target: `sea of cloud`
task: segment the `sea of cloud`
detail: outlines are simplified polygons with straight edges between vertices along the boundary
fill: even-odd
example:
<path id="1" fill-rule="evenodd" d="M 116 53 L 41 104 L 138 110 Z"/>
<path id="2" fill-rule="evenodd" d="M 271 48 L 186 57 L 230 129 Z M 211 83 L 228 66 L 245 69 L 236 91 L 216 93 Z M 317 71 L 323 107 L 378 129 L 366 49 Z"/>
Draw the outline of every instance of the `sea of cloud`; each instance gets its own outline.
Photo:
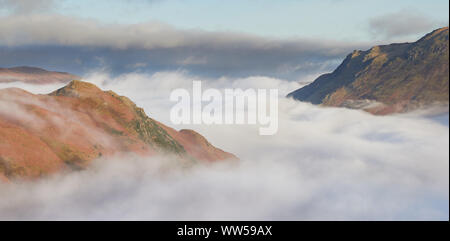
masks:
<path id="1" fill-rule="evenodd" d="M 421 112 L 404 115 L 374 116 L 361 111 L 338 108 L 324 108 L 283 98 L 287 93 L 300 87 L 298 83 L 261 76 L 242 78 L 199 79 L 184 72 L 161 72 L 150 75 L 131 73 L 112 78 L 107 73 L 92 72 L 85 80 L 128 97 L 144 109 L 149 116 L 177 129 L 191 128 L 205 136 L 212 144 L 237 155 L 242 160 L 237 164 L 225 163 L 214 165 L 200 165 L 185 169 L 172 164 L 167 157 L 140 158 L 132 155 L 127 155 L 108 160 L 98 160 L 87 170 L 26 183 L 0 184 L 0 219 L 117 219 L 184 220 L 188 219 L 219 220 L 237 219 L 242 220 L 266 219 L 279 220 L 449 220 L 449 112 L 438 115 Z M 256 125 L 171 125 L 169 113 L 174 103 L 169 101 L 170 92 L 176 88 L 192 89 L 192 80 L 203 80 L 205 88 L 279 88 L 279 129 L 277 134 L 272 136 L 260 136 Z M 37 93 L 51 92 L 53 86 L 34 86 L 21 84 L 21 88 Z"/>

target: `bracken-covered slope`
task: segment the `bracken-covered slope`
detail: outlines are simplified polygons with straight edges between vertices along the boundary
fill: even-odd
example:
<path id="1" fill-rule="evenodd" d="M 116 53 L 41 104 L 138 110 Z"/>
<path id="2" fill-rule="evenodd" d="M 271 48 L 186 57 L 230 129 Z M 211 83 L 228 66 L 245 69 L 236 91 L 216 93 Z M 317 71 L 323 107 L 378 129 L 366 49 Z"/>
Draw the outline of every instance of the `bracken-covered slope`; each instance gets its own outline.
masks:
<path id="1" fill-rule="evenodd" d="M 24 66 L 19 67 L 7 68 L 0 68 L 0 83 L 9 82 L 21 82 L 35 84 L 62 83 L 67 83 L 75 79 L 81 79 L 78 76 L 64 72 L 48 71 L 40 68 Z"/>
<path id="2" fill-rule="evenodd" d="M 143 110 L 135 105 L 132 101 L 111 91 L 103 91 L 91 83 L 79 81 L 72 81 L 66 86 L 47 95 L 34 95 L 18 88 L 0 89 L 0 182 L 17 178 L 34 178 L 64 170 L 83 169 L 87 167 L 92 160 L 102 157 L 106 157 L 122 153 L 133 153 L 143 156 L 151 156 L 161 154 L 170 154 L 189 163 L 200 161 L 208 162 L 229 159 L 238 159 L 233 155 L 223 151 L 210 144 L 204 137 L 192 130 L 185 130 L 177 131 L 147 116 Z"/>
<path id="3" fill-rule="evenodd" d="M 297 100 L 330 106 L 360 108 L 375 114 L 387 114 L 407 111 L 436 104 L 443 105 L 448 105 L 449 99 L 449 28 L 445 27 L 431 32 L 416 42 L 412 43 L 393 44 L 374 47 L 367 51 L 355 51 L 346 57 L 342 64 L 332 73 L 322 75 L 310 84 L 289 94 L 288 97 L 292 97 Z"/>

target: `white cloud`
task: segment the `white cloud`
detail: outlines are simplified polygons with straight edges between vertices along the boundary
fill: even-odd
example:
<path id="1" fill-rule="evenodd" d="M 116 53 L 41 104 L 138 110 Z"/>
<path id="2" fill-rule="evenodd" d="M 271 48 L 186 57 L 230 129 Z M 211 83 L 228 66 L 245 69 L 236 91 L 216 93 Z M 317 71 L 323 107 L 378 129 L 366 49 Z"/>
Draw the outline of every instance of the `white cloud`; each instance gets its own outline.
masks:
<path id="1" fill-rule="evenodd" d="M 43 180 L 30 184 L 0 185 L 0 219 L 252 219 L 293 219 L 298 220 L 321 219 L 356 219 L 360 220 L 389 219 L 439 219 L 448 220 L 449 186 L 449 138 L 448 113 L 441 116 L 445 124 L 420 115 L 397 115 L 384 117 L 374 116 L 360 111 L 334 108 L 323 108 L 282 98 L 280 102 L 279 131 L 275 136 L 258 136 L 257 126 L 213 125 L 175 126 L 179 128 L 192 128 L 203 134 L 214 144 L 239 156 L 242 160 L 239 165 L 198 166 L 191 169 L 168 167 L 166 158 L 151 158 L 144 160 L 134 157 L 119 157 L 115 160 L 101 160 L 90 170 Z M 169 94 L 173 86 L 190 88 L 191 81 L 196 78 L 181 72 L 166 72 L 153 75 L 129 74 L 110 80 L 107 74 L 93 74 L 87 79 L 103 87 L 128 96 L 142 106 L 151 117 L 168 123 L 168 112 L 172 103 L 168 103 Z M 289 90 L 299 87 L 288 81 L 263 77 L 252 77 L 241 79 L 213 79 L 204 83 L 211 87 L 274 87 Z M 160 168 L 171 171 L 161 173 Z"/>

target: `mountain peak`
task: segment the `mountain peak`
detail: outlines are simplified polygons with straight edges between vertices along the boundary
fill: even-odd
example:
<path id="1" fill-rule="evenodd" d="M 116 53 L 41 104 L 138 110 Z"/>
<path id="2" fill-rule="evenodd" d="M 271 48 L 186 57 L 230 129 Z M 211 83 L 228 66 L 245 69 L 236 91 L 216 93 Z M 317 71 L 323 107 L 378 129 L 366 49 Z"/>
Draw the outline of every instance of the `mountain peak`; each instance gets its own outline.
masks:
<path id="1" fill-rule="evenodd" d="M 449 27 L 445 27 L 437 29 L 426 35 L 421 39 L 431 39 L 437 36 L 447 36 L 448 38 L 449 31 Z"/>
<path id="2" fill-rule="evenodd" d="M 86 89 L 99 89 L 96 85 L 85 81 L 77 80 L 71 80 L 66 86 L 67 88 L 76 89 L 81 89 L 79 90 Z"/>
<path id="3" fill-rule="evenodd" d="M 95 85 L 91 83 L 79 80 L 72 80 L 65 86 L 49 94 L 52 95 L 58 96 L 77 97 L 82 97 L 95 95 L 103 91 Z"/>

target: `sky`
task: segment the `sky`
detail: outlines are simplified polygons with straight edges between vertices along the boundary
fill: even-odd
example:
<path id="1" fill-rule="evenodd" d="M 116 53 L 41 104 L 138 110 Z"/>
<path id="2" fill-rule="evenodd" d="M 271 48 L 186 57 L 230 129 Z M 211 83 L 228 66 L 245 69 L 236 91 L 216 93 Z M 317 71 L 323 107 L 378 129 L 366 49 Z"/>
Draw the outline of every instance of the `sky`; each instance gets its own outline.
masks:
<path id="1" fill-rule="evenodd" d="M 417 20 L 421 18 L 433 26 L 448 24 L 448 1 L 443 0 L 425 1 L 421 0 L 373 1 L 347 0 L 326 0 L 322 1 L 302 0 L 298 1 L 290 0 L 275 1 L 261 0 L 222 1 L 218 0 L 200 0 L 194 1 L 172 0 L 120 0 L 112 1 L 102 0 L 96 1 L 82 0 L 44 1 L 40 0 L 41 6 L 21 6 L 4 10 L 4 15 L 19 10 L 23 13 L 36 12 L 51 12 L 62 15 L 95 19 L 105 23 L 126 24 L 133 24 L 151 21 L 157 21 L 168 24 L 180 29 L 198 29 L 210 31 L 234 31 L 279 38 L 304 37 L 334 38 L 347 40 L 356 39 L 363 41 L 371 40 L 376 37 L 370 31 L 371 26 L 370 22 L 374 19 L 385 17 L 390 14 L 396 14 L 401 13 L 414 16 Z"/>
<path id="2" fill-rule="evenodd" d="M 0 0 L 0 67 L 10 67 L 26 65 L 71 73 L 84 76 L 99 69 L 110 72 L 116 76 L 132 72 L 155 73 L 159 71 L 184 71 L 201 78 L 266 76 L 308 83 L 321 74 L 334 70 L 345 57 L 354 50 L 366 50 L 375 45 L 397 42 L 412 42 L 435 29 L 448 25 L 448 1 L 358 1 L 354 0 L 294 1 L 272 1 L 258 0 L 228 1 L 134 0 L 96 1 L 52 0 Z"/>

